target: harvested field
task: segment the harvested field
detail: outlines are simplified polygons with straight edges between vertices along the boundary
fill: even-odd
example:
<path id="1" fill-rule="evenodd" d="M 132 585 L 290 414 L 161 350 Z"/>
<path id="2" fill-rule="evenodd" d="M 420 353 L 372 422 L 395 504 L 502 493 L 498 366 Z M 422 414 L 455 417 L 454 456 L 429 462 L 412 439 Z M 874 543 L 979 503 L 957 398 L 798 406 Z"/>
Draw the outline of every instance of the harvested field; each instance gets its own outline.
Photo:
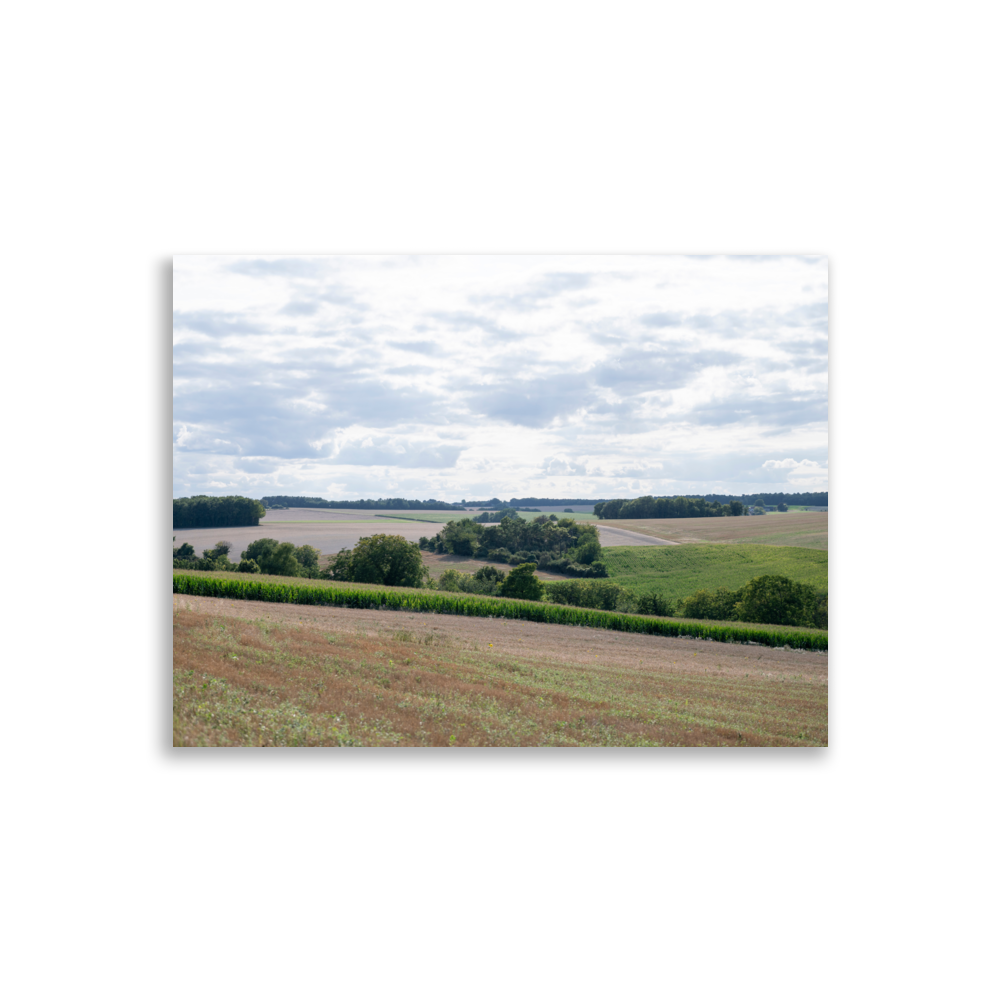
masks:
<path id="1" fill-rule="evenodd" d="M 276 538 L 280 542 L 290 542 L 297 546 L 312 545 L 325 555 L 337 553 L 342 547 L 353 548 L 361 537 L 382 533 L 400 535 L 414 543 L 423 535 L 433 536 L 445 526 L 443 521 L 435 522 L 394 520 L 388 517 L 373 517 L 368 511 L 344 511 L 304 508 L 268 512 L 257 527 L 204 528 L 173 530 L 173 548 L 189 542 L 199 554 L 222 539 L 233 543 L 230 559 L 239 560 L 239 554 L 253 541 L 259 538 Z M 411 512 L 397 512 L 403 515 Z"/>
<path id="2" fill-rule="evenodd" d="M 670 546 L 680 544 L 678 541 L 652 536 L 648 533 L 642 533 L 617 526 L 617 522 L 613 527 L 606 522 L 598 522 L 597 527 L 600 542 L 602 547 L 627 546 Z"/>
<path id="3" fill-rule="evenodd" d="M 828 513 L 790 511 L 759 516 L 710 518 L 625 519 L 601 523 L 614 525 L 632 532 L 683 544 L 706 542 L 790 546 L 828 550 Z"/>
<path id="4" fill-rule="evenodd" d="M 827 655 L 494 619 L 316 607 L 174 595 L 175 745 L 446 746 L 825 746 L 827 739 Z"/>

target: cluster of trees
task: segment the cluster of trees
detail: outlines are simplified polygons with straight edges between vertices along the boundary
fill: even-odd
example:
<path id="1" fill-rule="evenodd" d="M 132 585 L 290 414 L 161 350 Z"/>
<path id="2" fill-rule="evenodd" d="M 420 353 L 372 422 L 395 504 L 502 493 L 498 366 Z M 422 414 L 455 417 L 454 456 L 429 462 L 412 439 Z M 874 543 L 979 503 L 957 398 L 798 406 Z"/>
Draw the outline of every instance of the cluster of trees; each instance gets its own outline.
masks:
<path id="1" fill-rule="evenodd" d="M 212 550 L 203 550 L 202 557 L 198 558 L 193 547 L 187 542 L 173 549 L 173 568 L 270 574 L 284 576 L 317 578 L 321 575 L 319 563 L 321 554 L 318 549 L 308 545 L 297 547 L 288 542 L 282 543 L 275 539 L 263 538 L 253 542 L 241 554 L 240 563 L 234 563 L 228 558 L 233 544 L 220 540 Z"/>
<path id="2" fill-rule="evenodd" d="M 596 526 L 566 518 L 558 520 L 542 515 L 531 520 L 507 515 L 498 524 L 487 527 L 473 519 L 449 522 L 434 538 L 421 537 L 418 544 L 421 549 L 442 553 L 462 555 L 515 566 L 530 562 L 550 572 L 583 577 L 607 577 L 607 567 L 600 561 L 601 549 Z"/>
<path id="3" fill-rule="evenodd" d="M 615 499 L 595 504 L 594 513 L 601 519 L 642 518 L 654 518 L 738 516 L 743 514 L 743 505 L 739 502 L 724 505 L 715 501 L 709 501 L 701 497 L 663 497 L 644 496 L 634 499 Z"/>
<path id="4" fill-rule="evenodd" d="M 399 498 L 379 498 L 378 500 L 330 501 L 317 497 L 271 496 L 262 498 L 261 504 L 268 508 L 307 507 L 344 509 L 441 510 L 464 510 L 464 505 L 430 499 L 426 501 L 410 500 Z"/>
<path id="5" fill-rule="evenodd" d="M 389 586 L 420 587 L 428 574 L 423 564 L 419 547 L 398 535 L 377 534 L 370 537 L 361 538 L 353 549 L 344 548 L 335 556 L 331 557 L 322 575 L 328 579 L 352 582 L 380 584 Z"/>
<path id="6" fill-rule="evenodd" d="M 471 520 L 481 523 L 499 523 L 507 516 L 515 518 L 519 517 L 520 513 L 514 508 L 508 507 L 503 507 L 495 511 L 485 511 Z"/>
<path id="7" fill-rule="evenodd" d="M 173 500 L 173 530 L 207 527 L 259 526 L 259 518 L 266 516 L 266 509 L 256 500 L 239 496 L 218 497 L 200 495 Z"/>
<path id="8" fill-rule="evenodd" d="M 809 585 L 795 582 L 788 577 L 777 575 L 764 575 L 751 580 L 735 592 L 723 587 L 713 592 L 705 589 L 700 590 L 680 603 L 676 612 L 677 616 L 686 618 L 742 621 L 769 624 L 822 628 L 828 628 L 828 594 Z"/>

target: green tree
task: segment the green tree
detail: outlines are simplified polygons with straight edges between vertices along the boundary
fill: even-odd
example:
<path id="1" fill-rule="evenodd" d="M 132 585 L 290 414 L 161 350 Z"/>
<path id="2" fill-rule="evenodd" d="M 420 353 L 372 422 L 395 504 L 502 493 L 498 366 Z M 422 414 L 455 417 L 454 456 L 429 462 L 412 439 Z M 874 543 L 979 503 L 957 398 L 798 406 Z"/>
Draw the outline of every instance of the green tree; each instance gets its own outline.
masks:
<path id="1" fill-rule="evenodd" d="M 743 504 L 739 501 L 734 500 L 729 503 L 730 516 L 742 516 L 743 512 Z"/>
<path id="2" fill-rule="evenodd" d="M 479 538 L 483 531 L 482 525 L 469 518 L 457 521 L 451 521 L 446 525 L 441 534 L 444 544 L 445 551 L 455 554 L 471 556 L 475 553 Z"/>
<path id="3" fill-rule="evenodd" d="M 508 573 L 500 589 L 500 595 L 504 597 L 524 599 L 537 601 L 541 600 L 544 592 L 542 583 L 535 575 L 536 563 L 525 562 L 515 567 Z"/>
<path id="4" fill-rule="evenodd" d="M 816 589 L 808 585 L 794 582 L 790 578 L 778 575 L 764 575 L 751 580 L 736 592 L 735 617 L 741 621 L 783 625 L 813 626 L 817 599 Z"/>
<path id="5" fill-rule="evenodd" d="M 421 558 L 419 546 L 398 535 L 377 534 L 359 540 L 351 554 L 351 570 L 354 581 L 381 584 L 391 586 L 420 587 L 427 573 Z"/>
<path id="6" fill-rule="evenodd" d="M 257 563 L 262 573 L 283 576 L 302 576 L 300 565 L 295 554 L 295 547 L 291 542 L 280 543 L 277 539 L 263 538 L 254 541 L 241 554 L 241 560 L 251 560 Z"/>

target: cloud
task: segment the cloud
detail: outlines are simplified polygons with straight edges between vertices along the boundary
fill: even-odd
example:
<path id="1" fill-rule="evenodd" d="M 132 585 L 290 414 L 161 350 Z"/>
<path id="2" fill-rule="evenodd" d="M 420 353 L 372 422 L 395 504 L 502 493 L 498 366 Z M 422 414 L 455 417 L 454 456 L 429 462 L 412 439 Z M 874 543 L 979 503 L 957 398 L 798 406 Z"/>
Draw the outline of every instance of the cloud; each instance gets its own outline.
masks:
<path id="1" fill-rule="evenodd" d="M 432 341 L 423 340 L 419 341 L 402 341 L 394 340 L 386 342 L 387 346 L 391 347 L 397 350 L 406 351 L 432 356 L 444 353 L 445 348 L 441 345 Z"/>
<path id="2" fill-rule="evenodd" d="M 322 276 L 329 271 L 328 258 L 309 258 L 282 257 L 270 259 L 238 259 L 227 266 L 231 273 L 254 278 L 269 277 L 302 278 L 314 279 Z"/>
<path id="3" fill-rule="evenodd" d="M 734 396 L 696 405 L 684 415 L 684 420 L 707 426 L 721 426 L 740 423 L 757 425 L 766 424 L 787 427 L 807 425 L 827 420 L 827 395 L 818 393 L 803 395 L 788 393 L 759 396 Z"/>
<path id="4" fill-rule="evenodd" d="M 175 310 L 173 314 L 173 325 L 175 330 L 189 330 L 211 336 L 228 336 L 238 334 L 257 334 L 271 332 L 271 330 L 241 313 L 216 310 L 201 310 L 189 311 Z"/>
<path id="5" fill-rule="evenodd" d="M 481 294 L 469 297 L 471 303 L 493 309 L 502 308 L 521 312 L 536 309 L 548 301 L 564 294 L 584 290 L 591 286 L 593 279 L 591 275 L 577 272 L 550 272 L 539 277 L 521 289 L 502 294 L 485 295 Z"/>
<path id="6" fill-rule="evenodd" d="M 678 327 L 682 325 L 682 318 L 679 313 L 672 312 L 670 313 L 656 313 L 650 314 L 640 317 L 640 321 L 643 325 L 656 328 L 673 327 Z"/>
<path id="7" fill-rule="evenodd" d="M 461 446 L 447 445 L 439 442 L 415 440 L 409 441 L 389 441 L 383 438 L 376 442 L 370 439 L 363 442 L 348 444 L 341 448 L 334 460 L 337 464 L 363 466 L 379 465 L 406 468 L 452 468 L 463 450 Z"/>
<path id="8" fill-rule="evenodd" d="M 187 490 L 274 493 L 385 495 L 460 498 L 463 494 L 526 495 L 549 476 L 588 490 L 694 491 L 699 482 L 760 484 L 782 475 L 797 484 L 825 475 L 825 456 L 827 315 L 823 269 L 803 259 L 700 257 L 205 257 L 183 256 L 175 269 L 174 417 L 177 482 Z"/>
<path id="9" fill-rule="evenodd" d="M 586 475 L 587 470 L 585 464 L 581 462 L 574 462 L 565 458 L 552 457 L 545 460 L 542 464 L 541 470 L 543 475 L 550 476 Z"/>
<path id="10" fill-rule="evenodd" d="M 487 385 L 479 387 L 466 397 L 469 408 L 473 413 L 489 418 L 527 427 L 543 427 L 586 406 L 594 398 L 586 375 L 569 373 L 551 376 L 547 378 L 512 381 L 497 385 Z"/>

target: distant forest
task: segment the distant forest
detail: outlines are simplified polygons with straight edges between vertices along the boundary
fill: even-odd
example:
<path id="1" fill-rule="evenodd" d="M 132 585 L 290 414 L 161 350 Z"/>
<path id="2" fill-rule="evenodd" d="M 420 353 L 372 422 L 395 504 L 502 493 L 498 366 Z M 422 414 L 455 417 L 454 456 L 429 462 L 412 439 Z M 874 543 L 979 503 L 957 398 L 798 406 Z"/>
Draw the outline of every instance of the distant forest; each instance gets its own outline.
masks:
<path id="1" fill-rule="evenodd" d="M 804 493 L 763 493 L 745 494 L 740 496 L 732 495 L 705 495 L 704 500 L 722 503 L 730 503 L 734 501 L 741 501 L 745 506 L 766 505 L 777 505 L 783 503 L 787 505 L 828 506 L 828 492 L 808 492 Z"/>
<path id="2" fill-rule="evenodd" d="M 463 504 L 453 504 L 432 499 L 425 501 L 391 498 L 374 500 L 330 501 L 317 497 L 285 496 L 271 496 L 262 498 L 261 502 L 265 508 L 278 507 L 303 507 L 349 509 L 434 510 L 464 510 Z"/>
<path id="3" fill-rule="evenodd" d="M 504 507 L 511 507 L 515 508 L 529 506 L 559 506 L 593 504 L 603 501 L 586 498 L 562 499 L 527 497 L 523 498 L 512 498 L 507 502 L 495 497 L 489 500 L 479 501 L 470 501 L 465 505 L 472 506 L 493 507 L 497 508 Z"/>
<path id="4" fill-rule="evenodd" d="M 260 518 L 265 516 L 266 512 L 263 506 L 256 500 L 239 496 L 231 496 L 221 497 L 201 495 L 173 500 L 173 529 L 211 527 L 258 526 Z"/>
<path id="5" fill-rule="evenodd" d="M 675 518 L 690 517 L 741 516 L 746 508 L 772 506 L 787 509 L 787 505 L 827 506 L 827 493 L 786 494 L 782 493 L 761 493 L 736 497 L 720 495 L 663 497 L 646 496 L 633 499 L 617 499 L 595 504 L 594 513 L 601 519 Z"/>

